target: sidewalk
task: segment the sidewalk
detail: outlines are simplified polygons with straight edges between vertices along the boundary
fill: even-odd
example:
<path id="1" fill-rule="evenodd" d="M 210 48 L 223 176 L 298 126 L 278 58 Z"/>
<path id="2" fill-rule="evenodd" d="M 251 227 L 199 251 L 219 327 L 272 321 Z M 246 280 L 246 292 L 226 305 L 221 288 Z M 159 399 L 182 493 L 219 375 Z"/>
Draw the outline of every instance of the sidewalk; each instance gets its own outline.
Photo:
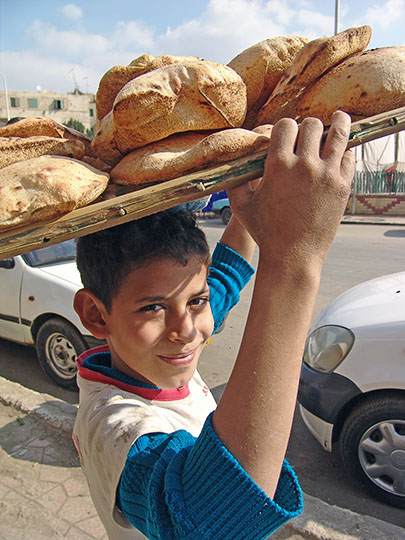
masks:
<path id="1" fill-rule="evenodd" d="M 374 224 L 398 226 L 405 226 L 405 216 L 375 215 L 344 215 L 341 222 L 343 224 L 347 223 L 356 224 Z"/>
<path id="2" fill-rule="evenodd" d="M 75 448 L 71 440 L 71 434 L 76 412 L 76 407 L 46 394 L 41 394 L 0 377 L 0 491 L 1 501 L 0 540 L 55 540 L 64 538 L 70 540 L 107 540 L 105 532 L 91 502 L 86 482 L 81 472 Z M 405 537 L 405 530 L 382 521 L 333 506 L 308 495 L 304 495 L 305 507 L 303 514 L 279 530 L 272 536 L 272 540 L 398 540 Z"/>

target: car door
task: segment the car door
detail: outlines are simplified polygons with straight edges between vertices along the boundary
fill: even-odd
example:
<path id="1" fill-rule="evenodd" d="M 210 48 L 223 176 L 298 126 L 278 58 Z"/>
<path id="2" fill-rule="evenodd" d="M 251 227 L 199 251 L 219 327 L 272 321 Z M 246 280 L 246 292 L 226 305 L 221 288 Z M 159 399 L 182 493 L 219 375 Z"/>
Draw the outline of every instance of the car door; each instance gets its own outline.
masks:
<path id="1" fill-rule="evenodd" d="M 0 337 L 23 343 L 24 339 L 20 317 L 20 296 L 22 277 L 24 272 L 25 264 L 21 257 L 18 256 L 13 258 L 2 260 L 0 262 Z"/>

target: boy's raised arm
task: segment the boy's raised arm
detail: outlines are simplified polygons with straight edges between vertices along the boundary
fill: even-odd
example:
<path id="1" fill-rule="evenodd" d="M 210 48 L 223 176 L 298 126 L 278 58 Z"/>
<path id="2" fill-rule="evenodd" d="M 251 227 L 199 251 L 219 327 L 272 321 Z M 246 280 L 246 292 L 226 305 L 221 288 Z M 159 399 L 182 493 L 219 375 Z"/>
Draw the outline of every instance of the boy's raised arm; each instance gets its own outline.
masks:
<path id="1" fill-rule="evenodd" d="M 243 226 L 235 215 L 232 216 L 224 231 L 220 240 L 221 243 L 226 245 L 241 255 L 247 262 L 251 263 L 255 248 L 256 248 L 256 244 L 252 237 L 246 229 L 244 225 Z M 249 186 L 249 190 L 254 190 L 259 186 L 261 179 L 250 182 Z"/>
<path id="2" fill-rule="evenodd" d="M 246 184 L 229 191 L 231 206 L 235 215 L 259 246 L 259 262 L 251 306 L 240 350 L 231 376 L 213 417 L 213 426 L 222 442 L 269 497 L 274 495 L 287 446 L 294 412 L 303 349 L 318 289 L 324 259 L 334 237 L 344 211 L 354 170 L 353 154 L 345 151 L 351 122 L 347 114 L 338 111 L 334 116 L 327 140 L 321 149 L 322 123 L 315 119 L 305 119 L 299 128 L 293 120 L 283 118 L 273 129 L 263 180 L 254 192 Z"/>

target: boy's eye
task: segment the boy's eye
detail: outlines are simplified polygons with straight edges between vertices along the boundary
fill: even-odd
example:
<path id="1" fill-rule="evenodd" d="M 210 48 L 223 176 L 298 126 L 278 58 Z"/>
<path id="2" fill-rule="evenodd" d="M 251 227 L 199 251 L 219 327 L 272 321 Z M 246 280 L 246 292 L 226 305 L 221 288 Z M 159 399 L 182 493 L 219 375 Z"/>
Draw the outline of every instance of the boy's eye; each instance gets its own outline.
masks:
<path id="1" fill-rule="evenodd" d="M 202 308 L 206 306 L 209 301 L 209 297 L 200 297 L 192 300 L 191 299 L 190 305 Z"/>
<path id="2" fill-rule="evenodd" d="M 155 312 L 162 308 L 162 305 L 158 304 L 149 304 L 151 305 L 147 305 L 141 308 L 139 311 L 144 312 Z"/>

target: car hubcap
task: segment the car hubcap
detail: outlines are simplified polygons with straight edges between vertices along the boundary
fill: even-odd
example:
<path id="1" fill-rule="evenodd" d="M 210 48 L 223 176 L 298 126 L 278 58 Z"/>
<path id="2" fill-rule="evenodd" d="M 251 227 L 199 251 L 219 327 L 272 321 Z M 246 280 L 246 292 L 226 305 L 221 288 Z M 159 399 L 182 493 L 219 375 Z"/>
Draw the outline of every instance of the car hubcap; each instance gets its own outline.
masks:
<path id="1" fill-rule="evenodd" d="M 47 340 L 46 348 L 52 366 L 62 377 L 71 378 L 76 372 L 76 366 L 75 361 L 77 357 L 77 353 L 74 347 L 68 339 L 62 334 L 55 333 L 50 335 Z"/>
<path id="2" fill-rule="evenodd" d="M 359 444 L 359 460 L 362 467 L 369 479 L 379 487 L 397 496 L 401 496 L 405 497 L 405 421 L 399 420 L 391 420 L 378 423 L 367 430 L 362 437 Z"/>

